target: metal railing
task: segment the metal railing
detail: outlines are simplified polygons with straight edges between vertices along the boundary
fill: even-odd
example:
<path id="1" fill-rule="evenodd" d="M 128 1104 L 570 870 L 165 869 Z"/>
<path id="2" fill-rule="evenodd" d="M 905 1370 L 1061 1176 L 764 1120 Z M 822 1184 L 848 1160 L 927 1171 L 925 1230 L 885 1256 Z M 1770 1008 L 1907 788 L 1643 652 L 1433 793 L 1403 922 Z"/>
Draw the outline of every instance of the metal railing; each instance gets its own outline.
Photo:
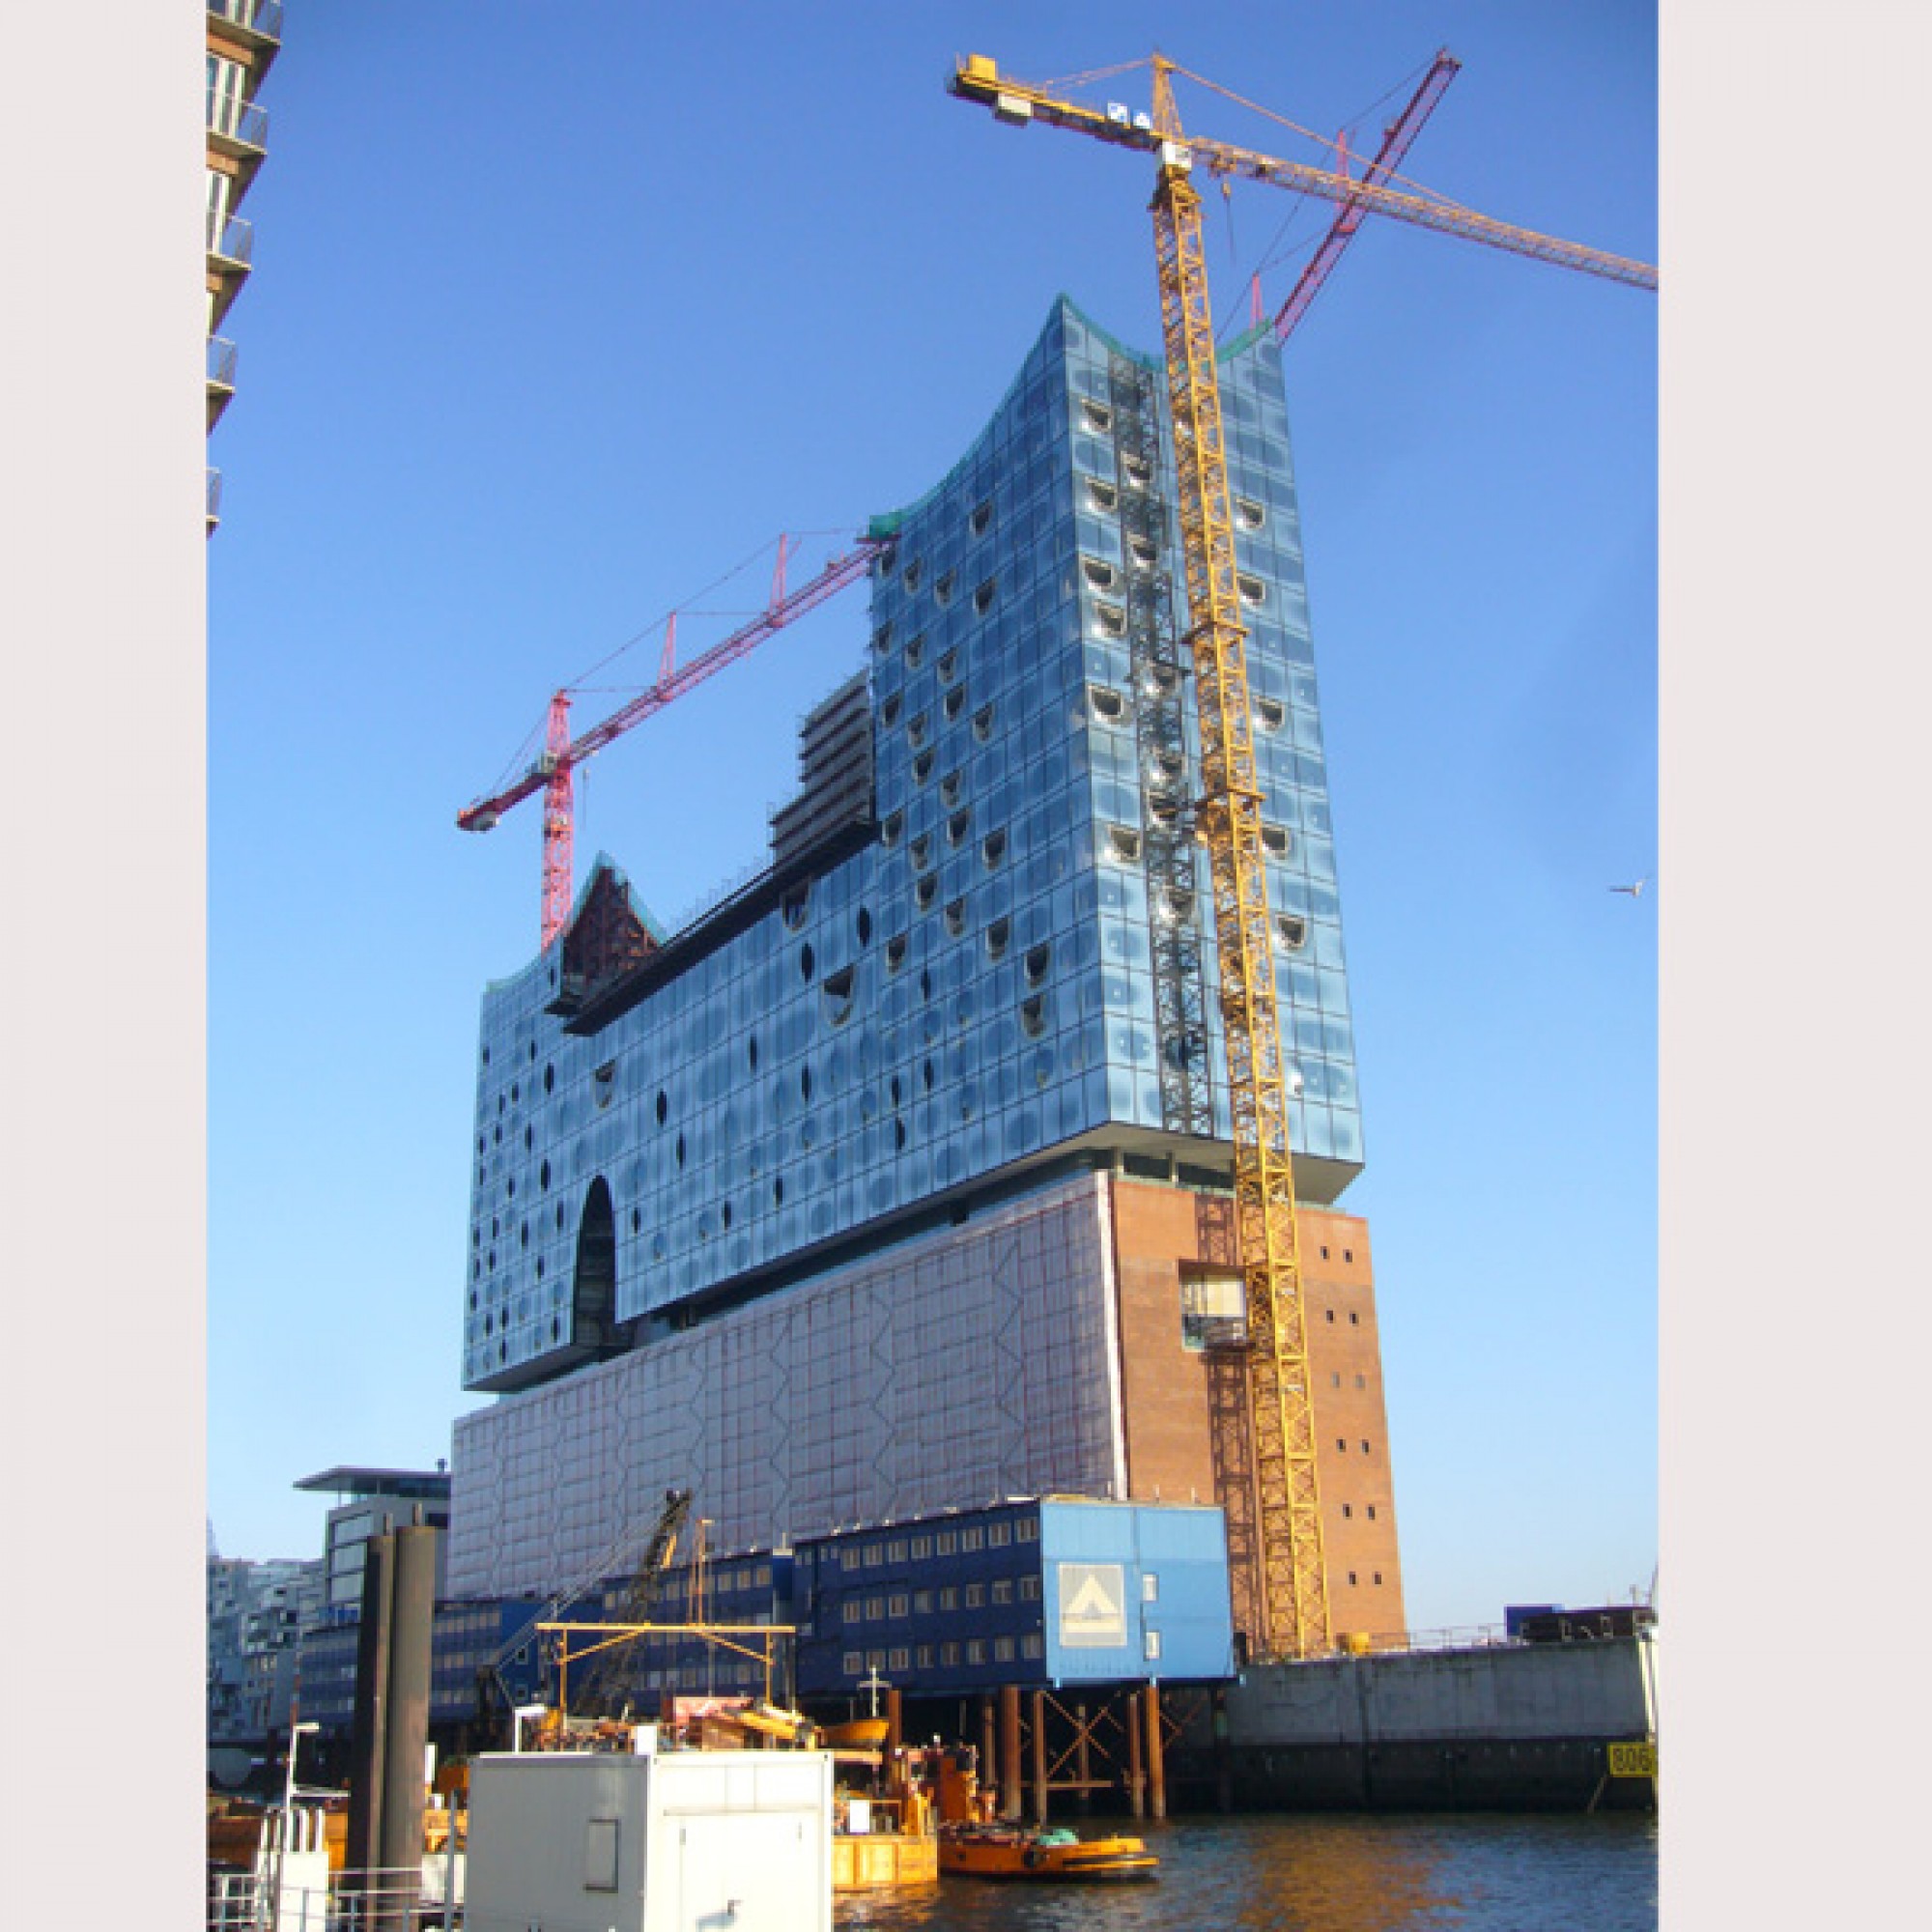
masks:
<path id="1" fill-rule="evenodd" d="M 233 388 L 237 364 L 237 351 L 235 343 L 219 337 L 209 337 L 207 347 L 207 381 L 211 385 Z"/>
<path id="2" fill-rule="evenodd" d="M 265 39 L 277 41 L 281 40 L 284 9 L 283 0 L 208 0 L 208 13 Z"/>
<path id="3" fill-rule="evenodd" d="M 249 148 L 265 151 L 269 120 L 267 110 L 254 101 L 239 95 L 223 93 L 210 95 L 207 106 L 207 124 L 209 131 Z"/>
<path id="4" fill-rule="evenodd" d="M 206 501 L 206 515 L 211 525 L 218 521 L 220 511 L 222 479 L 220 470 L 211 467 L 207 471 Z"/>
<path id="5" fill-rule="evenodd" d="M 272 1876 L 237 1872 L 211 1872 L 208 1887 L 206 1932 L 455 1932 L 463 1923 L 462 1865 L 455 1865 L 453 1888 L 442 1861 L 431 1859 L 421 1870 L 403 1867 L 329 1873 L 326 1886 L 275 1885 Z"/>
<path id="6" fill-rule="evenodd" d="M 228 261 L 245 265 L 251 261 L 253 230 L 251 221 L 238 215 L 219 216 L 213 209 L 207 214 L 207 253 Z"/>

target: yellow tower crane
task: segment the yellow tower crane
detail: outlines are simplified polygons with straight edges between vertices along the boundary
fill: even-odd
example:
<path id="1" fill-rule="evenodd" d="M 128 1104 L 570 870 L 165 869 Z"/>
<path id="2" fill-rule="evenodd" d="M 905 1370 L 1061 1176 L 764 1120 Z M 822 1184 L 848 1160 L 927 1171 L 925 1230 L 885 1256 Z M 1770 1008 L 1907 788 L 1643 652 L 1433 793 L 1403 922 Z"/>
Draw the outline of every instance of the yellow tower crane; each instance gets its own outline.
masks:
<path id="1" fill-rule="evenodd" d="M 1293 1171 L 1257 781 L 1218 380 L 1195 170 L 1266 183 L 1653 290 L 1656 269 L 1510 226 L 1427 197 L 1182 133 L 1172 86 L 1177 63 L 1152 55 L 1152 115 L 1093 109 L 999 71 L 994 60 L 974 54 L 957 63 L 948 90 L 1015 126 L 1037 120 L 1157 156 L 1153 220 L 1202 762 L 1197 826 L 1209 854 L 1235 1157 L 1235 1198 L 1247 1317 L 1248 1423 L 1259 1533 L 1256 1555 L 1264 1656 L 1307 1657 L 1329 1649 L 1331 1634 Z"/>

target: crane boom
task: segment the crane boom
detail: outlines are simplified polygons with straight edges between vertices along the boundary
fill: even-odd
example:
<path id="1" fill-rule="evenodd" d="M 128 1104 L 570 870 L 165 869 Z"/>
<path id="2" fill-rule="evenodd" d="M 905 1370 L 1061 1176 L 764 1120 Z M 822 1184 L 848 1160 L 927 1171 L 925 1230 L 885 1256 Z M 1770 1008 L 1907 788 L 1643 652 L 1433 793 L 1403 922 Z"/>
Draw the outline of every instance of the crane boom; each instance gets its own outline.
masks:
<path id="1" fill-rule="evenodd" d="M 1656 290 L 1659 273 L 1654 266 L 1570 242 L 1386 185 L 1275 157 L 1233 144 L 1188 135 L 1184 141 L 1193 162 L 1218 177 L 1245 178 L 1400 220 L 1634 286 Z M 1180 139 L 1178 128 L 1170 133 L 1055 97 L 1044 89 L 999 72 L 990 58 L 970 55 L 959 62 L 947 86 L 954 95 L 990 106 L 998 118 L 1019 126 L 1036 119 L 1121 146 L 1159 155 L 1164 144 Z M 1153 60 L 1157 97 L 1175 65 L 1157 56 Z"/>
<path id="2" fill-rule="evenodd" d="M 781 539 L 779 569 L 768 607 L 754 618 L 679 668 L 665 668 L 657 681 L 572 741 L 568 735 L 569 693 L 556 692 L 549 707 L 545 750 L 519 778 L 498 791 L 474 801 L 456 815 L 459 828 L 481 833 L 495 828 L 503 812 L 539 791 L 545 792 L 542 944 L 547 949 L 560 932 L 568 917 L 573 868 L 573 774 L 575 767 L 840 590 L 867 571 L 881 541 L 867 534 L 859 538 L 853 551 L 833 557 L 813 578 L 793 591 L 783 588 L 784 538 Z"/>
<path id="3" fill-rule="evenodd" d="M 1372 185 L 1380 185 L 1393 173 L 1462 66 L 1445 48 L 1437 52 L 1428 73 L 1399 116 L 1385 131 L 1383 143 L 1362 178 Z M 1277 342 L 1285 342 L 1302 318 L 1360 227 L 1368 209 L 1356 200 L 1344 207 L 1326 236 L 1306 264 L 1293 291 L 1274 317 L 1273 327 Z"/>

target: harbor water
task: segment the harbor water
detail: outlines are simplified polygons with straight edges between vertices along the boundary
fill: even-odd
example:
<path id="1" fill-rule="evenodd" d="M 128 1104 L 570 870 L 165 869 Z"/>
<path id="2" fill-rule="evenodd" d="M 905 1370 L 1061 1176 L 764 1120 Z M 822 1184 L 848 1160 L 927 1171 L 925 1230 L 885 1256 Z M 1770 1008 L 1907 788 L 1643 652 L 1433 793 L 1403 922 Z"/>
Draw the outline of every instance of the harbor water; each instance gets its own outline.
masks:
<path id="1" fill-rule="evenodd" d="M 1162 1859 L 1160 1877 L 1150 1883 L 1088 1887 L 952 1879 L 919 1892 L 837 1899 L 834 1922 L 845 1932 L 1197 1932 L 1204 1927 L 1279 1932 L 1655 1932 L 1658 1920 L 1658 1821 L 1648 1813 L 1579 1816 L 1475 1814 L 1390 1815 L 1245 1815 L 1109 1828 L 1137 1831 Z M 1086 1836 L 1103 1830 L 1097 1821 L 1079 1828 Z"/>

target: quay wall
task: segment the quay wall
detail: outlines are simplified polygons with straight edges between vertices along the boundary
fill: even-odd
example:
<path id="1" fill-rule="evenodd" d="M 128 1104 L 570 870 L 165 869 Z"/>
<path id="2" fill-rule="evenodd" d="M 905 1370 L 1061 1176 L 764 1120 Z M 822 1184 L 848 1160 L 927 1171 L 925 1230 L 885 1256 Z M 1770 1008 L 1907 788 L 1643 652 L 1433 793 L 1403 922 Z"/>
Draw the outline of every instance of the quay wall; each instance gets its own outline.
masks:
<path id="1" fill-rule="evenodd" d="M 1656 1638 L 1649 1635 L 1549 1645 L 1506 1644 L 1456 1652 L 1378 1654 L 1246 1668 L 1226 1692 L 1221 1719 L 1192 1724 L 1177 1754 L 1177 1778 L 1193 1802 L 1225 1803 L 1236 1808 L 1615 1808 L 1655 1804 L 1652 1781 L 1609 1776 L 1607 1745 L 1656 1737 Z"/>

